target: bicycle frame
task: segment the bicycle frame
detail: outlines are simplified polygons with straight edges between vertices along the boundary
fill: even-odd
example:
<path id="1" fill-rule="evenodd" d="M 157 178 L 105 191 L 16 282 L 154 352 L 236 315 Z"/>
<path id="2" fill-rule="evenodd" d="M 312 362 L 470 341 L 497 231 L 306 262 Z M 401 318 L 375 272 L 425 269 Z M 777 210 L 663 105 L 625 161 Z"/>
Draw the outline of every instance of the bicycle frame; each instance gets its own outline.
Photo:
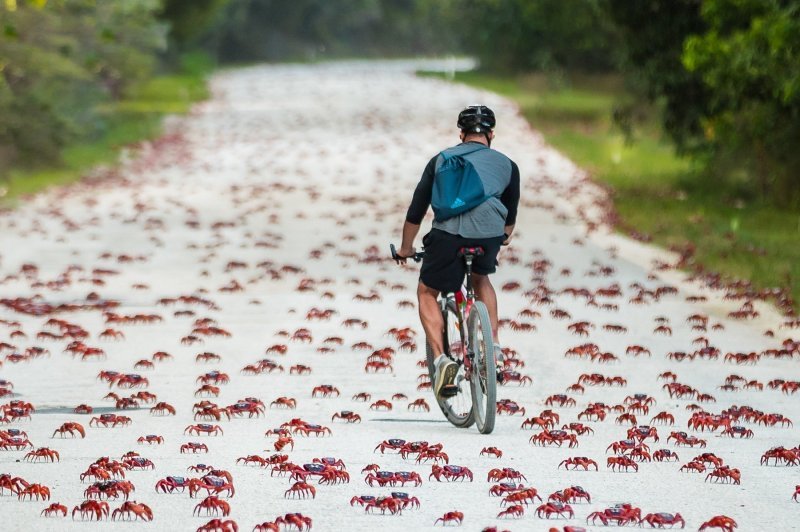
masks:
<path id="1" fill-rule="evenodd" d="M 449 294 L 440 300 L 440 307 L 444 315 L 447 303 L 450 299 L 454 301 L 459 321 L 459 325 L 465 345 L 462 347 L 464 356 L 455 361 L 464 366 L 466 380 L 471 380 L 472 363 L 474 354 L 470 341 L 470 336 L 468 332 L 468 319 L 474 305 L 476 298 L 472 283 L 471 272 L 473 257 L 467 254 L 464 258 L 466 266 L 466 275 L 464 285 L 460 291 Z"/>

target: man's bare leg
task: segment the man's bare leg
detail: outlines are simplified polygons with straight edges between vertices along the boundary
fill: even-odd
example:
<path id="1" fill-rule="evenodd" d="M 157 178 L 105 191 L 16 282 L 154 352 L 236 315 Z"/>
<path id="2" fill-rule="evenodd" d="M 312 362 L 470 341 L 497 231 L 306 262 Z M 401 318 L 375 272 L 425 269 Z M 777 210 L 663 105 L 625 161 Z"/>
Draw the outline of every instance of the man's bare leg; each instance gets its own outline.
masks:
<path id="1" fill-rule="evenodd" d="M 420 319 L 426 334 L 427 340 L 431 347 L 434 357 L 444 353 L 443 340 L 443 328 L 444 326 L 441 311 L 437 299 L 439 292 L 436 290 L 427 286 L 420 281 L 418 287 L 418 307 Z"/>
<path id="2" fill-rule="evenodd" d="M 498 344 L 498 315 L 497 300 L 495 291 L 488 276 L 472 273 L 472 281 L 477 299 L 485 304 L 487 308 L 490 320 L 494 342 Z"/>

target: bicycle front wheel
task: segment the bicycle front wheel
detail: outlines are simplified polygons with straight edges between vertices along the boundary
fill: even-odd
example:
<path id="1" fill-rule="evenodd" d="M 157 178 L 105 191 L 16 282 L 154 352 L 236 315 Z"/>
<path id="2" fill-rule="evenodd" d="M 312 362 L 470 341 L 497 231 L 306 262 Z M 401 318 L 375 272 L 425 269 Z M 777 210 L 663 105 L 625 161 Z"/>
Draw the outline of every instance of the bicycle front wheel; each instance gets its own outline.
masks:
<path id="1" fill-rule="evenodd" d="M 479 431 L 483 434 L 488 434 L 492 432 L 495 424 L 496 406 L 496 366 L 492 330 L 487 308 L 482 302 L 476 301 L 470 313 L 468 322 L 470 343 L 470 348 L 473 356 L 471 382 L 473 408 L 472 412 Z"/>
<path id="2" fill-rule="evenodd" d="M 458 392 L 455 396 L 447 398 L 434 397 L 443 413 L 450 423 L 459 428 L 468 428 L 474 424 L 472 392 L 471 384 L 465 377 L 462 365 L 456 377 L 455 383 L 458 387 Z M 465 351 L 466 331 L 462 331 L 454 301 L 448 301 L 442 313 L 444 322 L 443 343 L 446 354 L 450 355 L 454 360 L 462 361 Z M 431 383 L 435 377 L 434 358 L 436 354 L 432 353 L 430 346 L 426 341 L 426 357 Z"/>

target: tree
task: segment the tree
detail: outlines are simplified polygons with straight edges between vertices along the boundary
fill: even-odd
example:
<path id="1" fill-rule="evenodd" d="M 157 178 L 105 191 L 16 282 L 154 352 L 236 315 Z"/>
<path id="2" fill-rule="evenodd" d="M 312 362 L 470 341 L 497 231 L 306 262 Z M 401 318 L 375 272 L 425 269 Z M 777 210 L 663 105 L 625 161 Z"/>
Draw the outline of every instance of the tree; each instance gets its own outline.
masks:
<path id="1" fill-rule="evenodd" d="M 614 41 L 615 37 L 597 0 L 460 0 L 457 4 L 459 8 L 457 18 L 454 22 L 464 41 L 464 46 L 480 58 L 482 69 L 510 72 L 558 69 L 589 71 L 607 71 L 615 67 Z"/>
<path id="2" fill-rule="evenodd" d="M 800 154 L 797 149 L 800 144 L 800 0 L 705 0 L 701 15 L 709 30 L 686 39 L 682 56 L 683 64 L 691 75 L 699 76 L 709 95 L 701 120 L 707 134 L 706 139 L 714 151 L 716 162 L 723 163 L 722 170 L 745 169 L 756 179 L 761 196 L 771 196 L 782 205 L 800 205 Z"/>
<path id="3" fill-rule="evenodd" d="M 451 52 L 456 48 L 456 37 L 461 31 L 461 27 L 449 17 L 451 6 L 461 0 L 238 0 L 228 4 L 210 32 L 211 49 L 222 62 L 266 60 L 313 59 L 322 56 L 393 56 L 424 53 Z"/>
<path id="4" fill-rule="evenodd" d="M 704 140 L 702 119 L 709 104 L 710 92 L 699 75 L 684 68 L 682 61 L 683 43 L 689 36 L 703 33 L 706 29 L 706 23 L 700 15 L 702 0 L 650 0 L 646 1 L 604 0 L 604 11 L 613 22 L 619 35 L 624 58 L 623 69 L 651 100 L 661 102 L 664 128 L 674 141 L 681 152 L 699 148 Z"/>
<path id="5" fill-rule="evenodd" d="M 123 2 L 97 2 L 93 0 L 39 0 L 32 2 L 7 3 L 7 8 L 1 11 L 0 62 L 0 173 L 18 160 L 52 161 L 57 159 L 61 149 L 69 139 L 92 132 L 99 126 L 96 104 L 106 99 L 119 97 L 128 85 L 148 77 L 154 62 L 154 52 L 164 46 L 165 27 L 157 22 L 154 15 L 159 6 L 158 0 L 127 0 Z"/>
<path id="6" fill-rule="evenodd" d="M 172 40 L 180 48 L 184 48 L 194 43 L 197 38 L 202 35 L 213 22 L 223 8 L 228 4 L 230 0 L 162 0 L 163 4 L 159 11 L 159 18 L 169 24 L 169 33 Z"/>

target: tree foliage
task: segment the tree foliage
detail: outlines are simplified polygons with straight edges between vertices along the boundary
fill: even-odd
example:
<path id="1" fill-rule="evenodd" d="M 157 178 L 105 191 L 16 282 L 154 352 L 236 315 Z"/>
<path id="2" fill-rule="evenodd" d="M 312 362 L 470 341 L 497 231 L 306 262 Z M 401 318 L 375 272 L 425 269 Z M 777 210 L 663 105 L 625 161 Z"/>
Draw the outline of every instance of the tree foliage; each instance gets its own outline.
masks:
<path id="1" fill-rule="evenodd" d="M 449 17 L 453 0 L 238 0 L 227 5 L 209 35 L 210 48 L 222 62 L 233 62 L 267 60 L 306 60 L 325 57 L 360 56 L 392 56 L 455 51 L 458 31 Z"/>
<path id="2" fill-rule="evenodd" d="M 623 70 L 643 89 L 649 97 L 662 103 L 664 128 L 682 152 L 695 147 L 702 141 L 703 133 L 701 119 L 709 101 L 709 93 L 700 76 L 683 68 L 682 62 L 683 44 L 688 37 L 705 31 L 706 25 L 700 16 L 701 0 L 655 0 L 631 2 L 627 0 L 605 0 L 605 11 L 616 27 L 624 56 Z"/>
<path id="3" fill-rule="evenodd" d="M 465 48 L 480 57 L 482 69 L 498 71 L 517 71 L 562 69 L 588 71 L 607 71 L 614 67 L 616 57 L 613 44 L 615 38 L 597 0 L 461 0 L 456 3 L 457 10 L 455 17 Z"/>
<path id="4" fill-rule="evenodd" d="M 60 148 L 71 138 L 90 132 L 98 126 L 98 117 L 94 111 L 97 103 L 109 98 L 118 98 L 129 85 L 149 75 L 155 60 L 154 52 L 164 47 L 164 26 L 156 21 L 155 13 L 159 6 L 158 0 L 127 0 L 123 2 L 108 2 L 89 0 L 44 0 L 33 2 L 17 2 L 0 11 L 0 130 L 0 172 L 16 160 L 52 161 L 58 158 Z"/>
<path id="5" fill-rule="evenodd" d="M 162 0 L 162 5 L 159 11 L 159 18 L 168 23 L 170 39 L 179 47 L 184 48 L 196 44 L 196 39 L 202 35 L 219 14 L 220 10 L 225 7 L 229 0 Z"/>
<path id="6" fill-rule="evenodd" d="M 800 202 L 800 156 L 796 148 L 800 143 L 800 0 L 650 0 L 646 2 L 629 2 L 625 0 L 606 0 L 605 11 L 615 24 L 626 60 L 622 71 L 642 85 L 651 99 L 661 104 L 664 127 L 681 151 L 692 153 L 706 163 L 709 175 L 736 183 L 743 193 L 760 196 L 780 204 L 797 206 Z"/>
<path id="7" fill-rule="evenodd" d="M 709 27 L 708 32 L 686 38 L 682 59 L 687 71 L 701 78 L 708 94 L 708 105 L 703 110 L 702 120 L 708 144 L 712 147 L 716 162 L 722 163 L 718 169 L 730 172 L 737 166 L 740 174 L 743 166 L 755 179 L 762 196 L 770 195 L 783 204 L 800 204 L 800 154 L 797 149 L 800 144 L 800 2 L 773 0 L 705 0 L 700 16 Z"/>

